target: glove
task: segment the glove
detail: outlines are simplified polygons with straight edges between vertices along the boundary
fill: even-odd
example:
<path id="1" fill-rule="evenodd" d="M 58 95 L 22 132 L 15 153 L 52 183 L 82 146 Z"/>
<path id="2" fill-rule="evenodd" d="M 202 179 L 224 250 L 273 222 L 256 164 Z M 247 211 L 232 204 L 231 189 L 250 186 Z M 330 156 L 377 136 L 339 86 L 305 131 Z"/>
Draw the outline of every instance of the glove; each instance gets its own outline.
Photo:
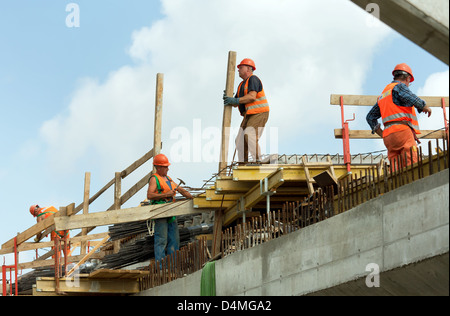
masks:
<path id="1" fill-rule="evenodd" d="M 226 96 L 224 96 L 224 105 L 239 105 L 239 98 L 235 98 Z"/>

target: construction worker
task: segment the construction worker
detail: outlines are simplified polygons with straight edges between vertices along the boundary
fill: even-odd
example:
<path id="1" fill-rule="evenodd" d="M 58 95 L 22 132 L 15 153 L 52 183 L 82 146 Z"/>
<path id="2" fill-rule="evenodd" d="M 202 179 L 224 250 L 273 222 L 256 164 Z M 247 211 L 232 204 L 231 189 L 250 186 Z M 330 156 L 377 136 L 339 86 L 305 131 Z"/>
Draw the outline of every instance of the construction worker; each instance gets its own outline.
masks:
<path id="1" fill-rule="evenodd" d="M 410 85 L 414 80 L 413 72 L 407 64 L 403 63 L 397 65 L 392 72 L 394 78 L 392 82 L 386 86 L 376 103 L 367 115 L 366 119 L 372 130 L 372 134 L 376 133 L 383 138 L 384 143 L 388 151 L 388 158 L 390 161 L 399 155 L 403 158 L 405 152 L 407 157 L 406 165 L 417 162 L 417 149 L 416 145 L 421 142 L 417 139 L 417 134 L 420 134 L 418 121 L 415 109 L 420 113 L 425 112 L 430 117 L 432 111 L 425 101 L 416 96 L 409 88 Z M 383 131 L 381 126 L 378 120 L 381 116 L 384 127 Z M 414 155 L 411 158 L 411 147 Z"/>
<path id="2" fill-rule="evenodd" d="M 256 70 L 255 62 L 251 59 L 245 57 L 237 67 L 241 79 L 243 79 L 239 86 L 235 97 L 229 97 L 224 94 L 224 105 L 231 105 L 239 108 L 240 113 L 243 118 L 236 140 L 236 146 L 238 154 L 238 160 L 240 163 L 248 160 L 244 153 L 246 147 L 255 161 L 259 162 L 261 158 L 261 153 L 258 141 L 262 134 L 269 117 L 269 105 L 267 100 L 265 94 L 261 80 L 252 73 Z M 248 141 L 245 140 L 245 135 L 248 135 Z"/>
<path id="3" fill-rule="evenodd" d="M 153 162 L 156 172 L 150 177 L 148 190 L 147 193 L 147 199 L 150 200 L 150 204 L 161 204 L 170 203 L 175 201 L 175 196 L 177 191 L 187 198 L 192 199 L 192 195 L 187 191 L 174 183 L 172 179 L 167 175 L 170 164 L 168 158 L 163 154 L 159 154 L 154 157 Z M 154 246 L 155 260 L 161 263 L 161 259 L 179 250 L 179 236 L 178 225 L 175 217 L 156 219 L 154 222 Z"/>
<path id="4" fill-rule="evenodd" d="M 38 205 L 34 205 L 30 206 L 30 213 L 36 218 L 38 224 L 41 221 L 58 212 L 58 210 L 53 206 L 46 207 L 42 208 Z M 55 237 L 64 238 L 66 235 L 68 240 L 71 237 L 68 230 L 66 231 L 52 231 L 51 234 L 51 241 L 53 241 L 57 238 Z M 37 242 L 39 241 L 41 237 L 39 233 L 35 240 Z M 68 246 L 67 248 L 67 252 L 69 250 Z"/>

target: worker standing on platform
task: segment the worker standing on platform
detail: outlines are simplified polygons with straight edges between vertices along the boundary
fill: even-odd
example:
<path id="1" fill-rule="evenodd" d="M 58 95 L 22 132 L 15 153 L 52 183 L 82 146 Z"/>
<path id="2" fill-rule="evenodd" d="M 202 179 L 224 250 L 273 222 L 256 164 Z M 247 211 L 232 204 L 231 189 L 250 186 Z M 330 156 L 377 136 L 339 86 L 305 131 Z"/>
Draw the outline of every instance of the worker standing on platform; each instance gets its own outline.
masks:
<path id="1" fill-rule="evenodd" d="M 242 162 L 249 160 L 244 154 L 244 148 L 248 148 L 249 152 L 255 161 L 259 162 L 261 158 L 261 152 L 258 143 L 269 117 L 269 105 L 267 100 L 265 94 L 261 80 L 252 73 L 257 69 L 252 59 L 246 58 L 237 66 L 240 78 L 244 80 L 239 85 L 235 98 L 223 95 L 224 105 L 231 105 L 239 108 L 240 113 L 243 118 L 238 135 L 236 139 L 236 146 L 238 154 L 238 161 Z M 244 135 L 248 135 L 248 139 L 246 142 Z"/>
<path id="2" fill-rule="evenodd" d="M 413 72 L 407 64 L 403 63 L 396 66 L 392 73 L 394 77 L 394 81 L 386 86 L 376 103 L 367 115 L 366 119 L 372 130 L 372 134 L 376 133 L 383 138 L 384 143 L 388 151 L 388 159 L 391 161 L 395 156 L 407 154 L 407 160 L 406 165 L 413 163 L 417 162 L 417 151 L 416 142 L 420 143 L 417 137 L 420 132 L 415 107 L 419 113 L 424 112 L 430 117 L 432 111 L 425 101 L 416 96 L 409 88 L 410 85 L 414 80 Z M 384 130 L 382 130 L 378 121 L 381 116 L 384 126 Z M 409 149 L 412 148 L 413 154 L 413 158 Z"/>
<path id="3" fill-rule="evenodd" d="M 30 213 L 36 218 L 38 224 L 41 221 L 58 212 L 58 210 L 53 206 L 46 207 L 42 208 L 39 205 L 35 204 L 37 205 L 32 205 L 30 208 Z M 67 236 L 67 239 L 71 238 L 68 230 L 66 231 L 52 231 L 51 234 L 51 241 L 53 241 L 58 237 L 62 239 Z M 35 241 L 39 241 L 41 237 L 39 233 L 38 235 L 35 240 Z M 68 246 L 67 248 L 67 252 L 69 250 Z"/>
<path id="4" fill-rule="evenodd" d="M 185 197 L 189 199 L 193 198 L 189 192 L 179 186 L 177 186 L 167 174 L 169 169 L 170 164 L 168 158 L 163 154 L 159 154 L 154 157 L 153 161 L 156 171 L 157 172 L 150 177 L 147 195 L 147 199 L 150 200 L 150 204 L 162 204 L 174 202 L 176 193 L 178 191 Z M 179 250 L 179 236 L 178 225 L 175 217 L 170 217 L 168 218 L 162 218 L 154 220 L 154 246 L 155 260 L 161 262 L 161 259 Z"/>

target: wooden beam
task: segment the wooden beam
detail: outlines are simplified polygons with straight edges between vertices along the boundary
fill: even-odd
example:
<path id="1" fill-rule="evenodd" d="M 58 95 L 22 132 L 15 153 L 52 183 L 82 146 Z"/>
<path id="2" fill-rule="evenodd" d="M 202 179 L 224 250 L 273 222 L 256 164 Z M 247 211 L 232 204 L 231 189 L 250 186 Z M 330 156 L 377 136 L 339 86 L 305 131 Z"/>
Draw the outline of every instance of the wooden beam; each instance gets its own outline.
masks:
<path id="1" fill-rule="evenodd" d="M 266 197 L 261 193 L 260 183 L 258 183 L 249 191 L 243 196 L 244 206 L 245 210 L 248 210 L 255 205 L 260 201 Z M 267 176 L 268 182 L 268 190 L 275 190 L 284 183 L 284 179 L 283 168 L 280 168 Z M 241 216 L 239 206 L 240 208 L 240 201 L 239 201 L 225 211 L 224 225 L 228 225 L 240 216 Z"/>
<path id="2" fill-rule="evenodd" d="M 53 241 L 49 241 L 47 242 L 25 242 L 20 245 L 17 247 L 17 251 L 20 252 L 38 249 L 51 247 L 55 246 Z M 101 233 L 83 236 L 70 238 L 69 241 L 72 244 L 80 242 L 85 242 L 89 240 L 92 240 L 99 239 L 104 237 L 109 234 L 107 232 L 105 233 Z M 9 253 L 14 253 L 14 247 L 10 247 L 12 248 L 8 248 L 2 249 L 0 251 L 0 255 L 8 254 Z"/>
<path id="3" fill-rule="evenodd" d="M 332 94 L 330 98 L 330 105 L 340 105 L 340 97 L 343 96 L 344 105 L 351 106 L 372 106 L 376 104 L 378 96 L 372 95 L 344 95 Z M 442 107 L 442 97 L 427 96 L 423 96 L 418 98 L 420 98 L 426 102 L 428 106 L 433 107 Z M 448 107 L 449 101 L 449 96 L 444 97 L 446 103 L 446 107 Z"/>
<path id="4" fill-rule="evenodd" d="M 192 200 L 186 200 L 172 203 L 157 205 L 152 205 L 136 207 L 118 210 L 114 210 L 103 212 L 90 213 L 85 215 L 77 215 L 70 217 L 63 217 L 55 218 L 55 224 L 56 230 L 78 229 L 84 227 L 110 225 L 145 220 L 192 214 L 197 214 L 200 212 L 204 212 L 213 211 L 210 209 L 194 209 Z"/>
<path id="5" fill-rule="evenodd" d="M 59 284 L 59 291 L 70 294 L 71 293 L 104 294 L 134 294 L 139 292 L 139 280 L 131 278 L 107 279 L 100 278 L 98 279 L 93 279 L 85 277 L 81 277 L 75 280 L 72 278 L 61 278 Z M 36 279 L 36 286 L 34 290 L 34 295 L 44 295 L 50 293 L 56 294 L 54 277 L 40 277 Z"/>
<path id="6" fill-rule="evenodd" d="M 154 129 L 154 142 L 153 146 L 154 150 L 154 155 L 160 154 L 161 150 L 161 145 L 162 123 L 162 117 L 163 95 L 163 88 L 164 74 L 158 72 L 156 82 L 156 87 L 155 106 Z"/>
<path id="7" fill-rule="evenodd" d="M 227 160 L 228 156 L 229 141 L 231 122 L 232 112 L 233 106 L 223 106 L 222 136 L 221 143 L 220 159 L 219 164 L 219 168 L 218 172 L 223 175 L 223 170 L 228 164 Z M 225 94 L 231 97 L 233 96 L 234 88 L 234 84 L 236 64 L 236 52 L 230 51 L 228 55 L 228 59 L 226 81 Z"/>
<path id="8" fill-rule="evenodd" d="M 78 267 L 90 258 L 109 238 L 109 234 L 108 236 L 105 236 L 97 245 L 76 264 L 67 274 L 67 275 L 65 276 L 70 277 L 75 270 L 79 268 Z"/>
<path id="9" fill-rule="evenodd" d="M 45 219 L 34 225 L 29 228 L 23 232 L 18 234 L 16 237 L 17 237 L 17 245 L 19 245 L 37 234 L 48 228 L 54 229 L 54 220 L 55 216 L 59 213 L 54 214 L 56 215 L 51 215 Z M 6 248 L 10 248 L 14 246 L 14 238 L 13 238 L 3 244 L 2 245 L 2 249 Z"/>
<path id="10" fill-rule="evenodd" d="M 83 199 L 83 214 L 88 214 L 89 212 L 89 203 L 90 189 L 90 185 L 91 173 L 89 172 L 85 172 L 84 190 Z M 80 254 L 82 255 L 86 254 L 86 242 L 82 240 L 80 247 Z M 82 228 L 81 236 L 86 236 L 88 233 L 87 228 Z"/>
<path id="11" fill-rule="evenodd" d="M 45 259 L 39 259 L 31 262 L 21 263 L 18 264 L 18 268 L 21 269 L 32 269 L 46 267 L 50 267 L 55 265 L 55 260 L 53 259 L 43 260 Z M 77 256 L 69 256 L 68 258 L 68 262 L 77 262 L 83 258 L 83 255 L 79 255 Z M 97 252 L 90 258 L 100 259 L 104 257 L 105 256 L 105 252 L 103 251 L 99 251 L 101 252 Z"/>
<path id="12" fill-rule="evenodd" d="M 223 110 L 222 133 L 219 167 L 219 171 L 218 169 L 219 176 L 225 173 L 225 169 L 227 165 L 230 130 L 232 113 L 232 106 L 223 106 Z M 215 211 L 215 216 L 212 249 L 212 256 L 216 255 L 220 252 L 221 244 L 221 237 L 223 222 L 223 209 L 219 209 Z M 228 57 L 225 93 L 228 96 L 233 96 L 236 64 L 236 52 L 229 50 Z"/>
<path id="13" fill-rule="evenodd" d="M 349 130 L 349 138 L 352 139 L 383 139 L 380 137 L 376 134 L 372 134 L 370 130 Z M 417 135 L 419 139 L 441 139 L 445 137 L 446 137 L 446 135 L 444 130 L 435 130 L 437 131 L 429 130 L 421 130 L 421 134 Z M 335 128 L 334 133 L 336 139 L 342 139 L 342 129 L 336 129 Z"/>

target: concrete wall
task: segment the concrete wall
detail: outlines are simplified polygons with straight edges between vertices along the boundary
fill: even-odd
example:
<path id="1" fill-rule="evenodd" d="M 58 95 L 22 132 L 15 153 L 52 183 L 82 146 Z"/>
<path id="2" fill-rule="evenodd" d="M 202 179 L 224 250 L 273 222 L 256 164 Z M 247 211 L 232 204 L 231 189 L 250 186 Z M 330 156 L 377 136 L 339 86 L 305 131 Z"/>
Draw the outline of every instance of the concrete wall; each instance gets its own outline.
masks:
<path id="1" fill-rule="evenodd" d="M 223 296 L 242 295 L 266 296 L 273 295 L 303 295 L 338 286 L 345 283 L 368 276 L 373 270 L 366 271 L 367 264 L 375 263 L 380 269 L 381 287 L 383 283 L 383 272 L 447 253 L 449 249 L 449 174 L 448 169 L 437 174 L 404 186 L 339 215 L 256 247 L 235 253 L 223 259 L 216 261 L 216 293 Z M 142 292 L 141 295 L 199 295 L 201 270 L 192 275 L 157 288 Z M 448 293 L 448 255 L 444 265 L 447 279 L 442 281 Z M 428 282 L 440 282 L 434 279 Z M 433 283 L 426 286 L 433 288 Z M 349 292 L 345 294 L 362 294 Z M 417 282 L 411 278 L 410 282 Z"/>

